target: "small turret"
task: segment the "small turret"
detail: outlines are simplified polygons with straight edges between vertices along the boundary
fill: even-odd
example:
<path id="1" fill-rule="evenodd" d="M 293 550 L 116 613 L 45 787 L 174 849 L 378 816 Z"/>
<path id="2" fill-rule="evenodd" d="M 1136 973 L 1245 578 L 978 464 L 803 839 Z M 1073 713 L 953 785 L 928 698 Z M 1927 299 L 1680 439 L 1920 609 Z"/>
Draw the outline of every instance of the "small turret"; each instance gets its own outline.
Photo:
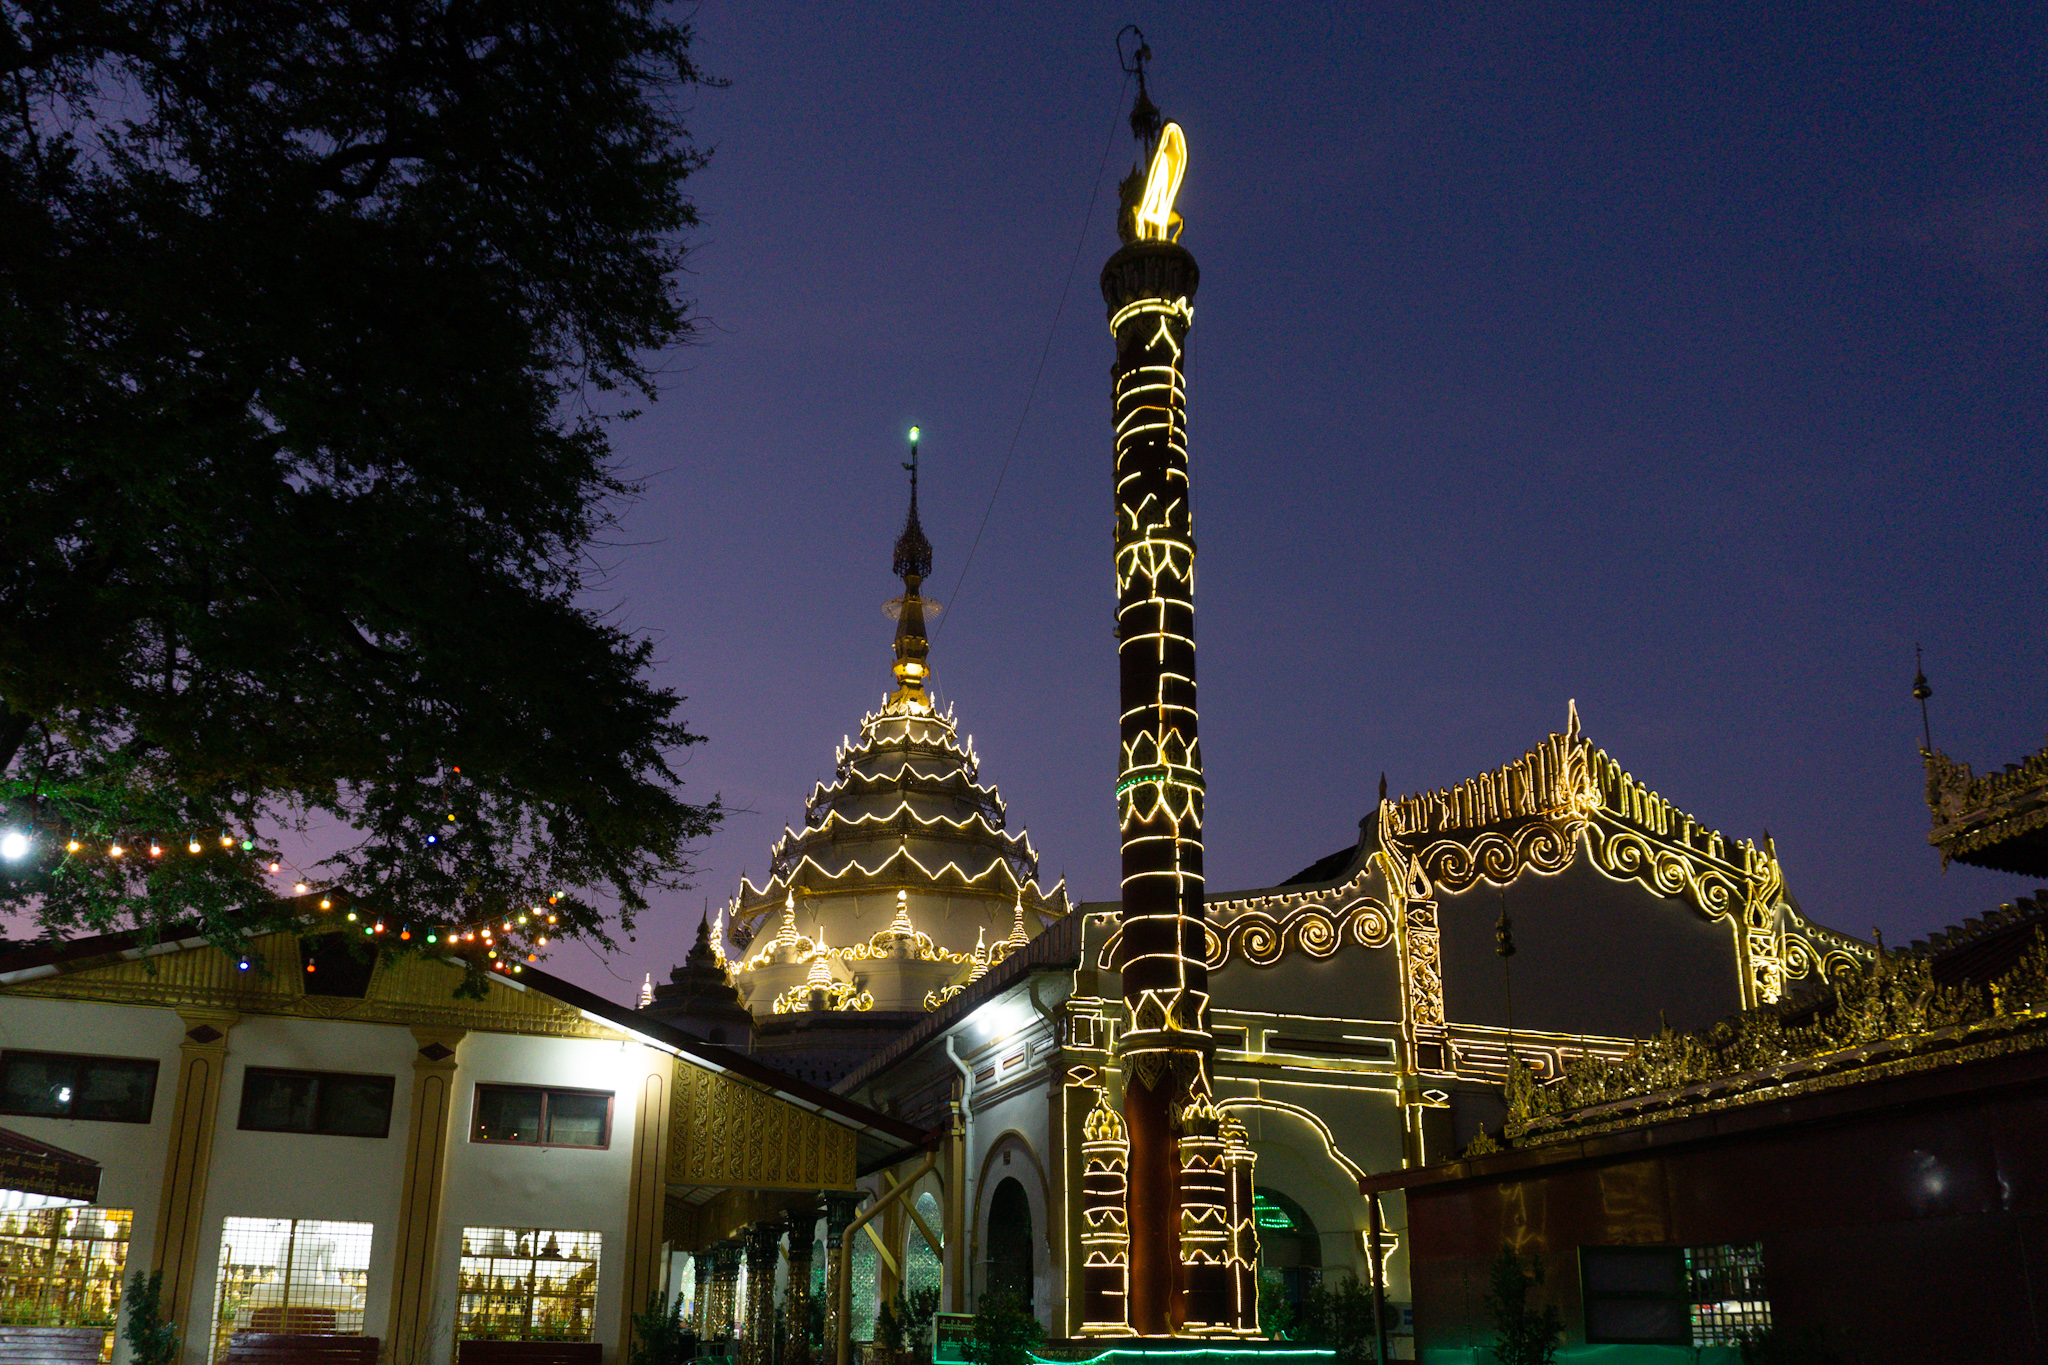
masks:
<path id="1" fill-rule="evenodd" d="M 652 997 L 641 1008 L 647 1015 L 707 1041 L 747 1053 L 753 1050 L 753 1018 L 742 1002 L 721 954 L 714 944 L 709 914 L 701 920 L 696 940 L 683 965 L 671 969 L 669 983 L 652 987 Z"/>

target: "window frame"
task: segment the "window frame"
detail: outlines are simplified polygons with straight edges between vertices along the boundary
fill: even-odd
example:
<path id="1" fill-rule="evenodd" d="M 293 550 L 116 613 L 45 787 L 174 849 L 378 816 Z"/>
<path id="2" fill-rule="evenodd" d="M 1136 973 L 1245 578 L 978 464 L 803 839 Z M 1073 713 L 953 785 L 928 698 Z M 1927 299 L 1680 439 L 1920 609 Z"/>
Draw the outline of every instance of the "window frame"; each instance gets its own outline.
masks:
<path id="1" fill-rule="evenodd" d="M 241 1098 L 238 1106 L 237 1127 L 240 1131 L 380 1140 L 389 1140 L 396 1098 L 396 1076 L 382 1073 L 361 1073 L 250 1065 L 243 1068 Z M 313 1079 L 316 1087 L 313 1103 L 313 1126 L 309 1128 L 275 1127 L 251 1123 L 249 1111 L 250 1095 L 249 1080 L 252 1075 L 304 1077 Z M 387 1086 L 384 1128 L 378 1133 L 337 1131 L 320 1126 L 325 1114 L 325 1082 L 328 1078 L 381 1081 Z"/>
<path id="2" fill-rule="evenodd" d="M 4 1072 L 9 1060 L 17 1057 L 65 1060 L 73 1064 L 72 1099 L 66 1102 L 67 1112 L 60 1115 L 43 1114 L 6 1106 L 4 1091 L 0 1091 L 0 1115 L 84 1122 L 109 1122 L 147 1125 L 153 1121 L 155 1098 L 161 1074 L 161 1060 L 157 1058 L 75 1053 L 27 1048 L 0 1049 L 0 1075 Z M 120 1063 L 149 1067 L 148 1098 L 141 1118 L 82 1115 L 75 1113 L 78 1098 L 84 1091 L 83 1074 L 88 1063 Z"/>
<path id="3" fill-rule="evenodd" d="M 1692 1345 L 1690 1284 L 1687 1272 L 1686 1247 L 1679 1245 L 1582 1245 L 1578 1249 L 1582 1322 L 1585 1327 L 1585 1341 L 1590 1345 Z M 1667 1258 L 1673 1267 L 1675 1288 L 1672 1292 L 1596 1290 L 1590 1287 L 1587 1266 L 1588 1255 L 1617 1255 L 1634 1259 Z M 1663 1303 L 1676 1305 L 1682 1335 L 1659 1337 L 1597 1335 L 1595 1331 L 1593 1306 L 1596 1301 L 1607 1303 Z"/>
<path id="4" fill-rule="evenodd" d="M 610 1148 L 614 1125 L 616 1092 L 584 1088 L 495 1082 L 476 1082 L 473 1088 L 469 1141 L 476 1144 L 528 1148 L 539 1147 L 586 1151 L 606 1151 Z M 486 1091 L 530 1093 L 541 1096 L 540 1137 L 532 1140 L 478 1136 L 478 1109 Z M 551 1100 L 557 1095 L 604 1099 L 603 1140 L 596 1144 L 549 1141 L 545 1135 L 551 1134 Z"/>

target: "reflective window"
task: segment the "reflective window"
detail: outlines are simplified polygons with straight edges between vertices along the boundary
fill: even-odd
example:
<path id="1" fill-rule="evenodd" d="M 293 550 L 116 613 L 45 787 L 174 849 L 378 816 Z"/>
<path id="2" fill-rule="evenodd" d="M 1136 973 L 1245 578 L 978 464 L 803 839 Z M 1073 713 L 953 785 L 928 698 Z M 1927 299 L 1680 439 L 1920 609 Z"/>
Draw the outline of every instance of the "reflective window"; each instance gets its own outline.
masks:
<path id="1" fill-rule="evenodd" d="M 54 1053 L 9 1051 L 0 1055 L 0 1112 L 32 1116 L 122 1122 L 147 1123 L 151 1116 L 158 1069 L 157 1061 Z"/>
<path id="2" fill-rule="evenodd" d="M 245 1130 L 384 1138 L 388 1135 L 396 1078 L 384 1076 L 286 1070 L 252 1067 L 245 1070 L 239 1124 Z"/>
<path id="3" fill-rule="evenodd" d="M 608 1147 L 612 1093 L 481 1084 L 476 1086 L 471 1141 L 600 1148 Z"/>

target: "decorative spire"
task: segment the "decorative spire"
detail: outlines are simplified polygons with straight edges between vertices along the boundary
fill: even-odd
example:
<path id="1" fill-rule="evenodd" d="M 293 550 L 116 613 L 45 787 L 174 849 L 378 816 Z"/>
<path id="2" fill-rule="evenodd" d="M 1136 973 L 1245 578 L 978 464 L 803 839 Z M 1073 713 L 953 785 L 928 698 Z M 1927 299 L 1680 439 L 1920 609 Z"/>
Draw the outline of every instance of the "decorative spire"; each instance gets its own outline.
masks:
<path id="1" fill-rule="evenodd" d="M 830 953 L 824 942 L 824 931 L 820 925 L 817 947 L 812 956 L 805 984 L 807 989 L 829 990 L 835 982 L 829 966 Z"/>
<path id="2" fill-rule="evenodd" d="M 1014 913 L 1013 925 L 1009 937 L 1000 945 L 1005 951 L 1005 957 L 1019 949 L 1028 946 L 1030 939 L 1025 926 L 1025 913 L 1020 889 L 1017 896 Z"/>
<path id="3" fill-rule="evenodd" d="M 907 890 L 898 889 L 896 898 L 897 902 L 895 915 L 889 927 L 890 934 L 903 937 L 915 936 L 916 930 L 908 915 L 907 908 Z"/>
<path id="4" fill-rule="evenodd" d="M 638 1007 L 644 1009 L 651 1003 L 654 997 L 654 989 L 650 972 L 645 974 L 642 987 L 639 994 Z"/>
<path id="5" fill-rule="evenodd" d="M 1915 646 L 1916 672 L 1911 696 L 1919 702 L 1923 721 L 1923 754 L 1932 755 L 1931 731 L 1928 714 L 1927 701 L 1934 693 L 1924 673 L 1920 646 L 1917 642 Z"/>
<path id="6" fill-rule="evenodd" d="M 786 895 L 785 904 L 782 918 L 775 940 L 778 949 L 793 951 L 799 946 L 800 938 L 796 926 L 793 888 Z"/>
<path id="7" fill-rule="evenodd" d="M 986 972 L 990 964 L 988 950 L 985 944 L 985 929 L 980 929 L 977 935 L 977 944 L 972 957 L 973 965 L 968 978 L 969 983 L 979 980 Z"/>
<path id="8" fill-rule="evenodd" d="M 939 604 L 918 594 L 922 582 L 930 573 L 933 561 L 932 548 L 922 529 L 918 513 L 918 454 L 919 428 L 910 429 L 911 458 L 903 467 L 911 476 L 910 502 L 904 528 L 895 545 L 892 571 L 903 580 L 904 594 L 887 605 L 896 622 L 894 674 L 899 684 L 884 709 L 928 713 L 931 709 L 926 689 L 929 678 L 927 662 L 929 648 L 925 621 L 926 611 L 936 612 Z"/>

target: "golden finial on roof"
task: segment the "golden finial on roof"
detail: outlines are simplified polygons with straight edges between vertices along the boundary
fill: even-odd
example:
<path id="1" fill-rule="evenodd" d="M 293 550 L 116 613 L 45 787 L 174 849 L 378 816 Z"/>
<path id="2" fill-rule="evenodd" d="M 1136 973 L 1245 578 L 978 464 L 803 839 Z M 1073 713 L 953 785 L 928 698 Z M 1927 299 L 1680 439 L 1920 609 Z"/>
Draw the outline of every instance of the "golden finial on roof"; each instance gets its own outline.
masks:
<path id="1" fill-rule="evenodd" d="M 990 964 L 989 952 L 985 944 L 985 928 L 978 930 L 976 947 L 972 955 L 973 965 L 968 978 L 969 983 L 979 980 L 986 972 Z"/>
<path id="2" fill-rule="evenodd" d="M 819 929 L 817 946 L 810 958 L 810 966 L 805 983 L 807 988 L 828 989 L 835 983 L 829 966 L 830 954 L 825 942 L 822 924 Z"/>
<path id="3" fill-rule="evenodd" d="M 1025 927 L 1025 913 L 1020 890 L 1016 900 L 1013 924 L 1009 937 L 1001 945 L 1006 951 L 1006 955 L 1028 945 L 1030 939 Z"/>
<path id="4" fill-rule="evenodd" d="M 801 941 L 796 926 L 793 888 L 786 893 L 783 915 L 775 940 L 777 948 L 794 951 Z"/>
<path id="5" fill-rule="evenodd" d="M 896 894 L 897 903 L 895 916 L 890 925 L 890 933 L 899 936 L 914 936 L 916 931 L 908 915 L 907 906 L 907 891 L 900 889 Z"/>
<path id="6" fill-rule="evenodd" d="M 887 700 L 885 710 L 930 715 L 927 616 L 938 613 L 940 603 L 920 595 L 920 586 L 932 570 L 932 548 L 919 523 L 917 493 L 919 428 L 913 427 L 909 433 L 911 460 L 902 467 L 910 474 L 910 505 L 904 528 L 893 552 L 892 571 L 904 582 L 905 594 L 888 602 L 887 610 L 898 622 L 894 645 L 896 660 L 892 668 L 899 687 Z"/>

